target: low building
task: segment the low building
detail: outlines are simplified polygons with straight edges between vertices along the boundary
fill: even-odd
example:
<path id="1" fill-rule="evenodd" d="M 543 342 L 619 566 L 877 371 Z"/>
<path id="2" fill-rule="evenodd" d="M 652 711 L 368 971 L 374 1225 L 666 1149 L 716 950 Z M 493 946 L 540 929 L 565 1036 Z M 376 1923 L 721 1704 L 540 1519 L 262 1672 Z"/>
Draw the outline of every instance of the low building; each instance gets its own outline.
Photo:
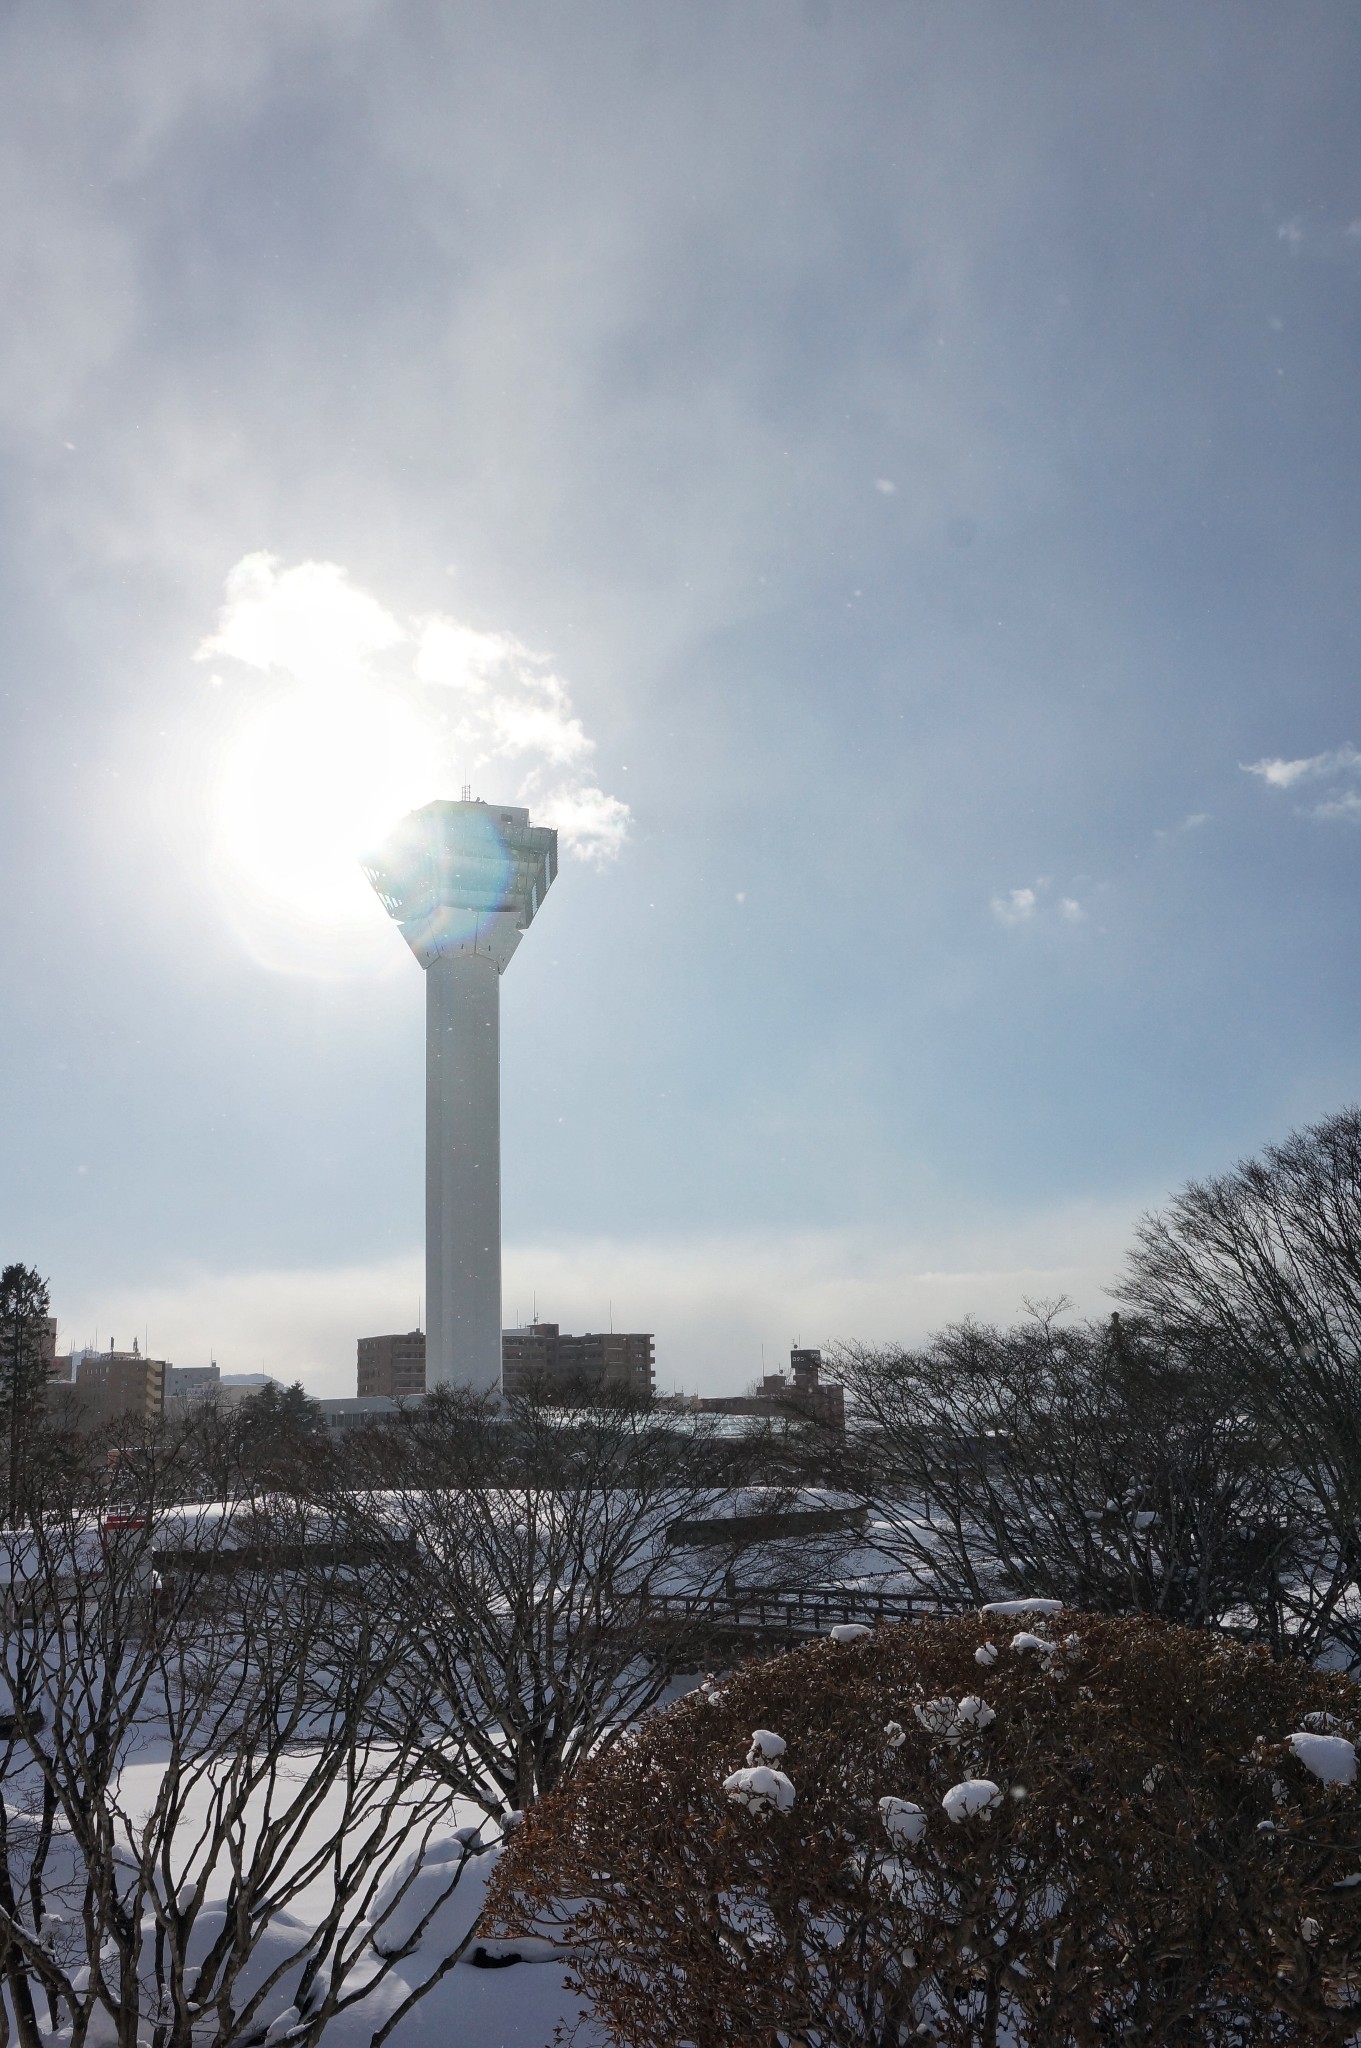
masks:
<path id="1" fill-rule="evenodd" d="M 222 1410 L 238 1408 L 257 1397 L 269 1386 L 284 1392 L 283 1383 L 266 1373 L 220 1374 L 215 1388 L 211 1396 Z"/>
<path id="2" fill-rule="evenodd" d="M 810 1422 L 825 1428 L 844 1431 L 844 1391 L 839 1385 L 821 1385 L 821 1351 L 799 1347 L 791 1351 L 791 1376 L 778 1373 L 765 1375 L 757 1387 L 742 1396 L 720 1397 L 698 1397 L 690 1404 L 695 1412 L 720 1415 L 741 1415 Z"/>
<path id="3" fill-rule="evenodd" d="M 407 1333 L 362 1337 L 357 1342 L 357 1394 L 359 1398 L 380 1396 L 396 1401 L 424 1394 L 426 1390 L 426 1337 L 420 1330 Z"/>
<path id="4" fill-rule="evenodd" d="M 623 1395 L 640 1405 L 651 1405 L 655 1389 L 655 1340 L 651 1333 L 591 1333 L 575 1336 L 562 1332 L 557 1324 L 537 1322 L 502 1332 L 502 1391 L 507 1395 L 541 1393 L 554 1398 L 606 1393 Z"/>
<path id="5" fill-rule="evenodd" d="M 317 1404 L 326 1428 L 331 1431 L 343 1431 L 396 1422 L 406 1407 L 419 1404 L 424 1398 L 423 1394 L 414 1394 L 401 1400 L 385 1395 L 378 1394 L 353 1397 L 322 1398 Z"/>

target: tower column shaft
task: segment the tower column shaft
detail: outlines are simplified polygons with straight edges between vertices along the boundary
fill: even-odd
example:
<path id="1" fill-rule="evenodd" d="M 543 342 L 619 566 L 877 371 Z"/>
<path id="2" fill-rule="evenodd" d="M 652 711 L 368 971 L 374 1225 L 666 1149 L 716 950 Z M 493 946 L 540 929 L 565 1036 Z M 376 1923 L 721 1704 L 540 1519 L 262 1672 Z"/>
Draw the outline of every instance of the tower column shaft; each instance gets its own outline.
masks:
<path id="1" fill-rule="evenodd" d="M 427 1010 L 426 1204 L 427 1385 L 458 1384 L 486 1393 L 499 1389 L 501 1377 L 501 1224 L 499 1078 L 499 971 L 490 954 L 467 951 L 433 959 L 426 968 Z"/>

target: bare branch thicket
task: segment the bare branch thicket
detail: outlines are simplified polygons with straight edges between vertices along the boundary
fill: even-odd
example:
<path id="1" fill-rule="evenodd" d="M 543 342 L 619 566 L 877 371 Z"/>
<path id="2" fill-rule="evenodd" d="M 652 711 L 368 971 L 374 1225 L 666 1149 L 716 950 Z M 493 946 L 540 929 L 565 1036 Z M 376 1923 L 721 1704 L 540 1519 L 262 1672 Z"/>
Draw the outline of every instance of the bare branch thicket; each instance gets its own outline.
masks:
<path id="1" fill-rule="evenodd" d="M 1327 1608 L 1327 1630 L 1361 1661 L 1361 1268 L 1361 1109 L 1351 1106 L 1213 1179 L 1188 1184 L 1164 1211 L 1143 1218 L 1118 1296 L 1176 1341 L 1210 1343 L 1229 1360 L 1251 1406 L 1274 1436 L 1280 1464 L 1292 1477 L 1294 1515 L 1313 1525 L 1326 1541 L 1327 1558 L 1317 1568 L 1319 1602 Z"/>
<path id="2" fill-rule="evenodd" d="M 387 1715 L 381 1739 L 373 1733 L 373 1703 L 390 1674 L 391 1638 L 379 1636 L 345 1559 L 316 1553 L 315 1518 L 291 1502 L 247 1493 L 197 1508 L 175 1507 L 183 1473 L 160 1464 L 154 1442 L 106 1478 L 102 1498 L 88 1488 L 30 1501 L 26 1528 L 0 1536 L 5 1612 L 0 1669 L 13 1709 L 0 1727 L 0 1915 L 5 1983 L 22 2048 L 63 2027 L 76 2048 L 92 2036 L 160 2048 L 244 2048 L 265 2038 L 312 2048 L 330 2021 L 393 1980 L 396 2003 L 372 2035 L 376 2044 L 455 1959 L 471 1933 L 421 1946 L 482 1844 L 476 1835 L 448 1841 L 452 1789 L 425 1768 L 423 1742 Z"/>
<path id="3" fill-rule="evenodd" d="M 1194 1333 L 1175 1344 L 1137 1319 L 1065 1324 L 1059 1304 L 1006 1331 L 971 1322 L 950 1327 L 919 1352 L 839 1346 L 831 1364 L 853 1401 L 878 1545 L 925 1584 L 975 1603 L 1009 1594 L 1046 1594 L 1095 1611 L 1150 1613 L 1191 1625 L 1240 1625 L 1265 1634 L 1277 1648 L 1314 1649 L 1327 1623 L 1334 1588 L 1327 1561 L 1290 1513 L 1289 1489 L 1268 1431 L 1246 1411 L 1239 1376 L 1218 1346 Z"/>
<path id="4" fill-rule="evenodd" d="M 673 1525 L 720 1515 L 731 1505 L 732 1454 L 708 1425 L 597 1398 L 574 1408 L 518 1396 L 501 1415 L 471 1396 L 440 1392 L 406 1428 L 399 1464 L 389 1442 L 376 1448 L 381 1470 L 365 1486 L 354 1461 L 330 1502 L 337 1526 L 370 1557 L 364 1578 L 376 1608 L 390 1617 L 402 1645 L 389 1694 L 401 1725 L 424 1716 L 431 1733 L 430 1765 L 491 1814 L 526 1808 L 660 1699 L 676 1670 L 693 1666 L 700 1652 L 698 1627 L 659 1617 L 650 1603 L 660 1591 L 715 1591 L 730 1581 L 737 1547 L 721 1540 L 679 1551 L 667 1542 Z"/>
<path id="5" fill-rule="evenodd" d="M 1090 2048 L 1116 2042 L 1219 2048 L 1266 2042 L 1344 2046 L 1361 2020 L 1361 1922 L 1354 1907 L 1361 1810 L 1343 1767 L 1358 1734 L 1355 1688 L 1343 1677 L 1271 1659 L 1262 1648 L 1141 1618 L 1053 1614 L 932 1621 L 880 1629 L 849 1646 L 826 1642 L 741 1671 L 652 1718 L 530 1813 L 497 1869 L 487 1911 L 511 1936 L 532 1929 L 570 1947 L 575 1985 L 617 2048 L 678 2048 L 685 2042 L 861 2048 L 918 2041 L 954 2048 Z"/>

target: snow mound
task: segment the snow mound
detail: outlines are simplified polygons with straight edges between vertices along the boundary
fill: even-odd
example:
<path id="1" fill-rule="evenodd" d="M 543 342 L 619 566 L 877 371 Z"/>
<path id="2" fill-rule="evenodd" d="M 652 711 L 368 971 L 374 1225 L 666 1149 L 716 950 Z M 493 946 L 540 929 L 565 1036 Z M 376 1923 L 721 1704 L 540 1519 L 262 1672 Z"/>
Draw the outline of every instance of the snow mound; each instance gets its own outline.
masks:
<path id="1" fill-rule="evenodd" d="M 1345 1737 L 1298 1730 L 1286 1738 L 1297 1757 L 1310 1772 L 1326 1784 L 1353 1785 L 1356 1778 L 1356 1746 Z"/>
<path id="2" fill-rule="evenodd" d="M 956 1713 L 956 1719 L 961 1729 L 980 1731 L 991 1725 L 997 1719 L 994 1711 L 980 1696 L 970 1695 L 960 1699 Z"/>
<path id="3" fill-rule="evenodd" d="M 889 1749 L 894 1750 L 902 1747 L 906 1739 L 906 1732 L 902 1725 L 894 1719 L 886 1724 L 883 1732 L 885 1744 Z"/>
<path id="4" fill-rule="evenodd" d="M 993 1709 L 977 1695 L 968 1695 L 958 1701 L 943 1696 L 914 1706 L 915 1717 L 926 1731 L 950 1744 L 958 1744 L 970 1733 L 980 1732 L 992 1724 L 996 1717 Z"/>
<path id="5" fill-rule="evenodd" d="M 1034 1597 L 984 1604 L 980 1610 L 981 1614 L 1005 1617 L 1017 1617 L 1025 1615 L 1049 1615 L 1061 1612 L 1064 1603 L 1057 1599 Z"/>
<path id="6" fill-rule="evenodd" d="M 1058 1646 L 1052 1641 L 1026 1631 L 1019 1631 L 1011 1638 L 1010 1647 L 1013 1651 L 1028 1652 L 1036 1652 L 1048 1656 L 1056 1655 Z"/>
<path id="7" fill-rule="evenodd" d="M 833 1626 L 829 1633 L 832 1640 L 841 1644 L 848 1644 L 870 1633 L 870 1625 L 862 1623 L 847 1623 Z"/>
<path id="8" fill-rule="evenodd" d="M 412 1942 L 429 1954 L 442 1939 L 452 1948 L 467 1934 L 482 1904 L 483 1889 L 499 1856 L 499 1845 L 483 1846 L 482 1829 L 462 1826 L 449 1836 L 414 1850 L 396 1864 L 377 1892 L 368 1913 L 371 1944 L 380 1956 L 397 1956 Z"/>
<path id="9" fill-rule="evenodd" d="M 728 1799 L 752 1812 L 787 1811 L 793 1808 L 796 1788 L 783 1772 L 764 1766 L 742 1768 L 724 1780 L 722 1788 Z"/>
<path id="10" fill-rule="evenodd" d="M 926 1817 L 923 1807 L 894 1796 L 885 1796 L 878 1801 L 878 1808 L 886 1831 L 895 1848 L 902 1849 L 915 1845 L 925 1835 Z"/>
<path id="11" fill-rule="evenodd" d="M 988 1667 L 996 1663 L 999 1653 L 995 1644 L 990 1641 L 986 1641 L 974 1651 L 974 1659 L 977 1664 L 983 1667 Z"/>
<path id="12" fill-rule="evenodd" d="M 746 1761 L 749 1766 L 755 1766 L 764 1761 L 773 1761 L 784 1755 L 787 1746 L 783 1738 L 771 1731 L 758 1728 L 752 1732 L 751 1742 Z"/>
<path id="13" fill-rule="evenodd" d="M 976 1814 L 989 1814 L 1000 1804 L 1002 1795 L 999 1787 L 993 1781 L 986 1779 L 967 1779 L 949 1789 L 942 1800 L 942 1805 L 951 1822 L 957 1824 Z"/>

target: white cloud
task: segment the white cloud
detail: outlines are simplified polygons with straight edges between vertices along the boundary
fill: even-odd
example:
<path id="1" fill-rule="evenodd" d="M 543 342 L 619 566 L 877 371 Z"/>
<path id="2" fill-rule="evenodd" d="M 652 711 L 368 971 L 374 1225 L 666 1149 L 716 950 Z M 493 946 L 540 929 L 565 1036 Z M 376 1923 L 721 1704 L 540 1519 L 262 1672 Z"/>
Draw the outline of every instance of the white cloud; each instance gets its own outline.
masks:
<path id="1" fill-rule="evenodd" d="M 1072 923 L 1086 922 L 1087 912 L 1077 899 L 1066 897 L 1061 900 L 1060 907 L 1060 914 L 1064 921 Z"/>
<path id="2" fill-rule="evenodd" d="M 525 697 L 497 696 L 492 699 L 487 712 L 489 732 L 496 753 L 505 756 L 536 752 L 554 764 L 567 764 L 593 752 L 595 743 L 588 739 L 578 718 L 567 716 L 559 703 L 539 704 Z"/>
<path id="3" fill-rule="evenodd" d="M 1339 774 L 1361 772 L 1361 752 L 1347 743 L 1339 749 L 1307 757 L 1292 758 L 1265 758 L 1254 763 L 1242 764 L 1244 772 L 1258 776 L 1272 787 L 1288 789 L 1303 781 L 1326 778 Z"/>
<path id="4" fill-rule="evenodd" d="M 549 790 L 540 797 L 532 791 L 527 792 L 535 818 L 557 829 L 561 843 L 575 855 L 597 865 L 618 853 L 626 837 L 631 823 L 629 805 L 594 786 L 585 785 L 572 789 Z"/>
<path id="5" fill-rule="evenodd" d="M 599 1236 L 506 1244 L 504 1306 L 507 1323 L 527 1318 L 535 1300 L 540 1314 L 575 1330 L 614 1328 L 651 1330 L 657 1338 L 658 1388 L 737 1392 L 760 1372 L 762 1344 L 769 1369 L 779 1364 L 795 1339 L 815 1345 L 836 1339 L 913 1343 L 966 1314 L 1007 1322 L 1021 1315 L 1026 1301 L 1068 1296 L 1079 1313 L 1101 1314 L 1135 1217 L 1148 1203 L 1132 1199 L 1098 1208 L 1083 1205 L 912 1238 L 890 1231 L 742 1232 L 629 1240 Z M 353 1393 L 357 1336 L 412 1328 L 424 1282 L 421 1255 L 415 1248 L 396 1257 L 348 1266 L 225 1272 L 191 1271 L 60 1304 L 63 1344 L 146 1330 L 153 1354 L 187 1365 L 215 1357 L 223 1370 L 263 1370 L 327 1396 Z"/>
<path id="6" fill-rule="evenodd" d="M 480 694 L 486 689 L 490 680 L 516 662 L 531 660 L 527 649 L 511 635 L 480 632 L 443 615 L 430 619 L 422 631 L 415 664 L 415 675 L 420 682 Z"/>
<path id="7" fill-rule="evenodd" d="M 307 561 L 286 570 L 272 554 L 260 550 L 241 559 L 229 573 L 215 633 L 200 644 L 194 657 L 198 662 L 227 658 L 251 668 L 323 686 L 356 682 L 367 672 L 373 657 L 401 643 L 408 637 L 395 618 L 375 599 L 351 585 L 346 570 L 335 563 Z"/>
<path id="8" fill-rule="evenodd" d="M 1361 774 L 1361 750 L 1348 743 L 1339 748 L 1308 757 L 1286 758 L 1269 757 L 1254 763 L 1241 764 L 1245 772 L 1257 776 L 1271 787 L 1288 791 L 1304 783 L 1333 781 Z M 1361 800 L 1353 790 L 1344 790 L 1309 806 L 1308 815 L 1321 820 L 1361 818 Z"/>
<path id="9" fill-rule="evenodd" d="M 994 916 L 1002 923 L 1009 926 L 1015 926 L 1033 920 L 1038 905 L 1036 891 L 1031 887 L 1012 888 L 1006 895 L 995 896 L 991 900 L 991 908 Z"/>
<path id="10" fill-rule="evenodd" d="M 1361 794 L 1348 790 L 1336 797 L 1322 802 L 1314 807 L 1313 815 L 1320 819 L 1361 819 Z"/>

